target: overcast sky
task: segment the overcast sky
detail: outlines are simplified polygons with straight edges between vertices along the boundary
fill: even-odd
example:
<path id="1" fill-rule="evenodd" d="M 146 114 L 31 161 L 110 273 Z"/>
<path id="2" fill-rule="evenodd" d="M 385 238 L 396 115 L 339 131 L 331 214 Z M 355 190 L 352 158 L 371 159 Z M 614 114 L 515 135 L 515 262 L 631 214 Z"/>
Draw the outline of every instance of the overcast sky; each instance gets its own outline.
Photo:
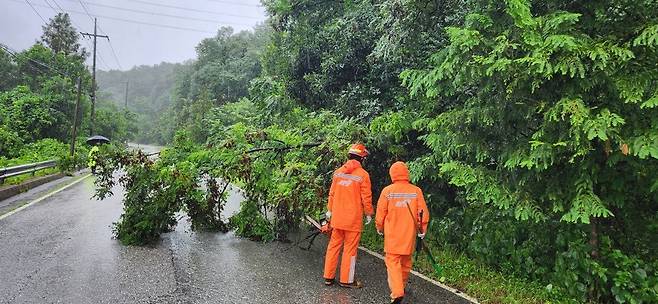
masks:
<path id="1" fill-rule="evenodd" d="M 181 62 L 195 57 L 195 47 L 203 38 L 212 37 L 220 26 L 231 26 L 237 31 L 251 29 L 254 25 L 265 22 L 266 14 L 259 0 L 0 0 L 0 42 L 16 50 L 22 50 L 31 46 L 42 34 L 43 17 L 46 21 L 62 9 L 70 14 L 75 27 L 84 32 L 93 32 L 93 22 L 91 17 L 97 17 L 102 34 L 110 35 L 111 45 L 104 39 L 99 38 L 98 45 L 99 60 L 96 67 L 101 70 L 118 69 L 127 70 L 136 65 L 151 65 L 163 62 Z M 80 43 L 91 52 L 91 39 Z M 112 50 L 113 46 L 116 56 L 116 60 Z M 30 8 L 28 1 L 35 9 Z M 85 12 L 85 7 L 91 16 Z"/>

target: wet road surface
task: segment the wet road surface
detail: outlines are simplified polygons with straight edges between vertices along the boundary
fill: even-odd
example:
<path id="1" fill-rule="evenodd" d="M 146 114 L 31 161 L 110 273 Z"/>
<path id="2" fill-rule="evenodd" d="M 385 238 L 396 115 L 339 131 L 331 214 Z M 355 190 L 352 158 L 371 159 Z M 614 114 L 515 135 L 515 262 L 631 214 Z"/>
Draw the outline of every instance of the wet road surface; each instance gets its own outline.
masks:
<path id="1" fill-rule="evenodd" d="M 365 288 L 357 290 L 323 286 L 322 275 L 324 237 L 319 237 L 311 251 L 300 250 L 293 244 L 273 243 L 263 244 L 237 238 L 230 233 L 192 233 L 184 222 L 175 231 L 163 235 L 161 242 L 153 247 L 125 247 L 112 238 L 111 224 L 121 215 L 122 189 L 115 189 L 115 196 L 99 202 L 91 199 L 93 192 L 93 179 L 87 178 L 81 182 L 19 212 L 0 220 L 0 303 L 342 303 L 389 303 L 384 262 L 360 251 L 357 266 L 357 276 L 365 283 Z M 412 276 L 406 303 L 469 303 L 464 300 L 438 287 Z M 228 210 L 235 210 L 241 198 L 235 193 L 230 198 Z"/>

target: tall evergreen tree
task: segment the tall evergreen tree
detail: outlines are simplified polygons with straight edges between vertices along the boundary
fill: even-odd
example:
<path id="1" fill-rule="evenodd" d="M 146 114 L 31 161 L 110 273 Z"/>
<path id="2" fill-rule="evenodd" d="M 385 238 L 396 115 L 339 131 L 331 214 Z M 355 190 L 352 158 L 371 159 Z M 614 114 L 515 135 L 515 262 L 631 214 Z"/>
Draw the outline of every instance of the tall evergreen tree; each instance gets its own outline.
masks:
<path id="1" fill-rule="evenodd" d="M 75 28 L 72 25 L 69 15 L 66 13 L 58 13 L 55 17 L 51 18 L 49 23 L 43 27 L 43 33 L 39 42 L 50 48 L 54 53 L 58 53 L 62 52 L 66 55 L 77 55 L 83 58 L 86 58 L 87 54 L 85 49 L 80 47 L 79 40 L 79 35 Z"/>

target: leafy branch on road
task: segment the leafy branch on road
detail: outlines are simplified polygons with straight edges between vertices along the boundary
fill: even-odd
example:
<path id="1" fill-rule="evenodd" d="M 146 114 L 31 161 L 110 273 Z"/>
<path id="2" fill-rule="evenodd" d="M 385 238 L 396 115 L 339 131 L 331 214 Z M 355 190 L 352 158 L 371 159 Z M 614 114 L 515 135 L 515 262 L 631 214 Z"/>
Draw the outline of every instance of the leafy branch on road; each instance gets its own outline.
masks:
<path id="1" fill-rule="evenodd" d="M 124 209 L 120 219 L 114 225 L 114 235 L 125 245 L 142 245 L 152 243 L 158 240 L 161 233 L 171 231 L 177 223 L 176 214 L 181 211 L 187 212 L 194 230 L 227 231 L 228 227 L 221 217 L 227 195 L 226 190 L 228 182 L 220 182 L 206 171 L 199 170 L 188 163 L 177 163 L 174 159 L 163 157 L 154 161 L 141 151 L 129 151 L 113 146 L 105 146 L 97 156 L 96 177 L 96 198 L 101 199 L 113 195 L 112 190 L 117 183 L 125 188 Z"/>

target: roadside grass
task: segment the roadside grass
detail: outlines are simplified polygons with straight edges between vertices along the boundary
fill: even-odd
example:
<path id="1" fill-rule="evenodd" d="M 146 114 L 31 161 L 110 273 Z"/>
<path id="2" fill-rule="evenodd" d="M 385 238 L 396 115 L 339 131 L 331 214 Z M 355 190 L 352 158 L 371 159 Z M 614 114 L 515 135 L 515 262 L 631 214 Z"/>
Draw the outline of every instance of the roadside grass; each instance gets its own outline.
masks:
<path id="1" fill-rule="evenodd" d="M 78 138 L 76 146 L 76 158 L 71 158 L 68 156 L 69 152 L 69 144 L 53 139 L 42 139 L 36 142 L 24 145 L 16 154 L 15 152 L 16 157 L 8 158 L 5 156 L 0 156 L 0 168 L 4 168 L 50 160 L 58 160 L 60 166 L 62 161 L 69 164 L 85 163 L 89 149 L 85 142 L 85 138 Z M 0 186 L 15 185 L 20 184 L 27 180 L 31 179 L 35 177 L 44 176 L 61 172 L 63 169 L 59 166 L 54 168 L 50 168 L 38 171 L 33 174 L 26 174 L 6 179 Z"/>
<path id="2" fill-rule="evenodd" d="M 528 303 L 532 304 L 547 303 L 566 303 L 570 302 L 567 297 L 550 293 L 540 282 L 534 282 L 504 274 L 495 270 L 456 251 L 448 248 L 439 248 L 428 239 L 425 244 L 429 244 L 432 254 L 443 269 L 441 276 L 437 275 L 424 254 L 420 254 L 414 264 L 414 270 L 477 299 L 481 303 L 489 303 L 493 304 L 504 303 Z M 383 238 L 377 234 L 374 225 L 367 225 L 362 234 L 361 243 L 364 247 L 383 254 Z"/>

